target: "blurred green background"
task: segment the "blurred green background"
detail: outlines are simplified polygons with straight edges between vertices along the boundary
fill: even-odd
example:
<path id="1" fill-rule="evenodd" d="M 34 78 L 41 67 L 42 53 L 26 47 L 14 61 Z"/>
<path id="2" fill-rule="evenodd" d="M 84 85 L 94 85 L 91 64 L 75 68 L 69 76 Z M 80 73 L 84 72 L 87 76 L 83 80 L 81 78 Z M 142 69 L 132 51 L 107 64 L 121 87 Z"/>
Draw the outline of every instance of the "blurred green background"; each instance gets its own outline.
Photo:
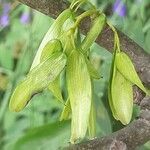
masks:
<path id="1" fill-rule="evenodd" d="M 8 103 L 13 90 L 18 82 L 27 74 L 29 70 L 37 49 L 45 33 L 53 22 L 54 20 L 24 5 L 19 4 L 15 1 L 4 1 L 0 0 L 0 150 L 24 150 L 28 149 L 39 150 L 55 150 L 60 148 L 69 144 L 70 128 L 70 121 L 66 122 L 59 122 L 59 118 L 63 107 L 51 94 L 49 91 L 45 90 L 44 92 L 33 97 L 31 101 L 25 109 L 18 113 L 13 113 L 8 110 Z M 108 17 L 115 26 L 135 41 L 142 47 L 144 48 L 147 53 L 150 53 L 150 0 L 122 0 L 119 10 L 116 10 L 115 6 L 116 0 L 91 0 L 95 5 L 106 13 Z M 94 80 L 94 99 L 96 104 L 97 124 L 97 137 L 107 135 L 123 127 L 120 123 L 114 120 L 111 114 L 107 98 L 107 88 L 109 76 L 109 72 L 111 61 L 111 55 L 107 50 L 95 44 L 92 47 L 92 52 L 91 57 L 95 66 L 99 69 L 102 77 L 99 81 Z M 150 143 L 147 143 L 139 148 L 141 150 L 150 150 Z M 65 82 L 62 77 L 62 90 L 65 98 L 66 92 L 63 85 Z M 133 119 L 137 114 L 137 108 L 135 108 Z M 121 9 L 124 11 L 122 15 Z"/>

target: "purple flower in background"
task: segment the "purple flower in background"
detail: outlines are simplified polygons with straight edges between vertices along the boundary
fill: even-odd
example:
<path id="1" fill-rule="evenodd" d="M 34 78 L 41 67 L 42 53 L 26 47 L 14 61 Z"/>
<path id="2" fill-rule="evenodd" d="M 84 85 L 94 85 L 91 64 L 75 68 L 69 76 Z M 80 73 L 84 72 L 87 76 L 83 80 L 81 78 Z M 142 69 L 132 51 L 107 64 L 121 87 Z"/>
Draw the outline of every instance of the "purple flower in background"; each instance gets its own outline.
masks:
<path id="1" fill-rule="evenodd" d="M 22 24 L 28 24 L 30 21 L 30 13 L 29 12 L 25 12 L 21 15 L 20 20 Z"/>
<path id="2" fill-rule="evenodd" d="M 10 7 L 11 9 L 10 3 L 4 3 L 3 6 L 3 10 L 1 15 L 0 16 L 0 27 L 4 27 L 8 26 L 10 21 L 9 20 L 9 15 Z"/>
<path id="3" fill-rule="evenodd" d="M 117 14 L 122 17 L 126 16 L 126 6 L 123 2 L 122 0 L 116 0 L 113 6 L 113 12 L 115 12 Z"/>
<path id="4" fill-rule="evenodd" d="M 0 25 L 1 27 L 5 27 L 9 25 L 9 17 L 6 13 L 6 16 L 5 14 L 1 16 L 0 19 Z"/>

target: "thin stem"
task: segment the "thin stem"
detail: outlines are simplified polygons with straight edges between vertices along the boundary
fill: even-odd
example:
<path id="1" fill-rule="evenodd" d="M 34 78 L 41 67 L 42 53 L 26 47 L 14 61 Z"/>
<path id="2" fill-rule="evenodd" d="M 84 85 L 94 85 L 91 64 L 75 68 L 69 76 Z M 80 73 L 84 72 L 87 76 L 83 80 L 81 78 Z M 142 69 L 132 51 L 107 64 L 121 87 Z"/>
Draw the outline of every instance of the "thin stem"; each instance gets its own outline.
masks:
<path id="1" fill-rule="evenodd" d="M 79 1 L 75 0 L 73 0 L 70 6 L 70 7 L 72 10 L 75 6 L 77 4 L 81 1 L 77 0 Z"/>
<path id="2" fill-rule="evenodd" d="M 107 21 L 107 23 L 114 33 L 114 50 L 118 51 L 118 52 L 122 51 L 120 49 L 120 42 L 118 34 L 115 28 L 111 23 Z"/>
<path id="3" fill-rule="evenodd" d="M 84 19 L 86 17 L 90 16 L 94 14 L 98 13 L 97 10 L 93 9 L 88 11 L 87 11 L 83 13 L 76 18 L 76 21 L 73 27 L 72 28 L 75 32 L 76 27 L 77 28 L 83 18 Z"/>
<path id="4" fill-rule="evenodd" d="M 83 4 L 87 1 L 85 0 L 81 2 L 80 3 L 77 7 L 76 6 L 75 13 L 82 5 Z"/>
<path id="5" fill-rule="evenodd" d="M 79 7 L 81 7 L 82 4 L 86 3 L 90 5 L 91 9 L 96 9 L 96 7 L 90 1 L 87 0 L 79 0 L 77 1 L 77 0 L 74 0 L 71 4 L 70 6 L 71 9 L 75 9 L 75 12 L 79 9 Z M 76 6 L 76 8 L 74 8 Z M 76 5 L 77 5 L 77 6 Z"/>
<path id="6" fill-rule="evenodd" d="M 1 105 L 0 114 L 0 122 L 1 122 L 5 113 L 6 109 L 8 105 L 9 99 L 11 95 L 13 89 L 13 85 L 14 84 L 10 83 L 9 84 L 7 91 L 6 91 Z"/>

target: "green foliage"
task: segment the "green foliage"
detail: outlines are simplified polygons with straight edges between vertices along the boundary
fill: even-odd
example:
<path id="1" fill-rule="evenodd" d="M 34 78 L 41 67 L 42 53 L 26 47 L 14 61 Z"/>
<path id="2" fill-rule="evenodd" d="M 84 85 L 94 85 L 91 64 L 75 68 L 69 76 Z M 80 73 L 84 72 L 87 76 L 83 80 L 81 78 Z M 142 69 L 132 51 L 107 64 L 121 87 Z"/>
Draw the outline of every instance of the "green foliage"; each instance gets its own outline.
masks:
<path id="1" fill-rule="evenodd" d="M 54 39 L 58 38 L 62 45 L 63 49 L 57 51 L 64 51 L 68 57 L 70 55 L 69 48 L 73 47 L 72 38 L 67 32 L 75 23 L 75 19 L 73 15 L 66 11 L 67 15 L 58 21 L 61 29 L 57 28 L 56 24 L 52 24 L 53 20 L 52 20 L 38 12 L 32 12 L 29 8 L 21 5 L 11 11 L 10 15 L 11 19 L 10 26 L 0 30 L 0 74 L 5 75 L 8 81 L 6 85 L 7 89 L 5 91 L 0 88 L 0 149 L 10 150 L 15 149 L 36 149 L 41 148 L 45 150 L 50 148 L 54 150 L 69 143 L 70 129 L 69 123 L 57 122 L 60 117 L 60 115 L 62 120 L 70 119 L 72 111 L 70 105 L 70 101 L 66 87 L 65 71 L 61 73 L 61 75 L 56 78 L 56 80 L 49 85 L 50 92 L 45 88 L 43 92 L 38 94 L 33 97 L 31 102 L 21 113 L 13 113 L 8 110 L 8 102 L 14 88 L 25 77 L 31 66 L 33 58 L 39 45 L 51 23 L 52 25 L 47 34 L 46 42 L 42 42 L 41 51 L 38 52 L 38 58 L 35 66 L 44 60 L 40 60 L 42 51 L 44 47 L 46 48 L 44 53 L 42 55 L 46 55 L 45 61 L 49 56 L 50 52 L 44 45 Z M 107 88 L 109 77 L 109 72 L 111 64 L 111 55 L 102 48 L 93 43 L 93 46 L 87 49 L 90 53 L 85 54 L 85 59 L 92 82 L 94 91 L 92 94 L 92 100 L 94 103 L 96 108 L 93 113 L 96 113 L 96 121 L 93 114 L 90 112 L 90 117 L 88 125 L 88 130 L 91 137 L 95 136 L 95 123 L 96 125 L 96 136 L 99 137 L 109 134 L 113 131 L 114 127 L 118 126 L 121 128 L 119 123 L 115 122 L 109 109 L 107 98 Z M 143 47 L 144 47 L 147 52 L 150 52 L 149 42 L 150 38 L 149 26 L 150 24 L 148 17 L 149 17 L 149 11 L 145 9 L 149 1 L 150 0 L 146 0 L 137 5 L 132 1 L 128 2 L 128 13 L 126 17 L 122 18 L 114 14 L 113 16 L 107 16 L 117 28 L 124 32 L 135 41 Z M 22 12 L 27 11 L 31 12 L 32 20 L 29 24 L 25 25 L 21 24 L 18 18 Z M 113 1 L 101 1 L 91 0 L 91 2 L 97 4 L 100 8 L 102 10 L 109 8 Z M 79 38 L 80 33 L 77 28 L 73 37 L 76 45 L 80 45 L 84 38 L 83 36 Z M 140 149 L 149 149 L 149 143 L 147 143 L 144 148 Z M 24 86 L 22 93 L 25 93 L 27 86 Z M 65 103 L 61 99 L 68 99 Z M 73 6 L 76 9 L 79 3 Z M 54 100 L 60 99 L 62 103 Z M 56 31 L 54 36 L 52 30 Z M 0 79 L 0 84 L 4 83 Z M 119 104 L 116 109 L 120 109 Z M 136 117 L 135 112 L 132 117 Z M 97 27 L 97 32 L 101 32 L 100 31 Z M 64 35 L 59 37 L 59 34 Z M 93 41 L 96 40 L 94 36 Z M 63 111 L 62 116 L 61 114 L 62 109 Z M 92 18 L 95 19 L 96 15 Z M 24 96 L 21 93 L 20 96 Z M 86 138 L 90 138 L 87 135 Z M 100 80 L 93 80 L 98 79 Z"/>
<path id="2" fill-rule="evenodd" d="M 39 149 L 50 150 L 48 149 L 55 150 L 63 146 L 67 145 L 69 136 L 69 122 L 65 122 L 59 123 L 61 122 L 57 122 L 55 123 L 49 124 L 38 127 L 32 129 L 32 127 L 29 131 L 28 130 L 24 136 L 23 136 L 18 140 L 16 142 L 12 147 L 13 147 L 12 150 L 24 150 L 28 149 L 28 148 L 37 150 Z"/>

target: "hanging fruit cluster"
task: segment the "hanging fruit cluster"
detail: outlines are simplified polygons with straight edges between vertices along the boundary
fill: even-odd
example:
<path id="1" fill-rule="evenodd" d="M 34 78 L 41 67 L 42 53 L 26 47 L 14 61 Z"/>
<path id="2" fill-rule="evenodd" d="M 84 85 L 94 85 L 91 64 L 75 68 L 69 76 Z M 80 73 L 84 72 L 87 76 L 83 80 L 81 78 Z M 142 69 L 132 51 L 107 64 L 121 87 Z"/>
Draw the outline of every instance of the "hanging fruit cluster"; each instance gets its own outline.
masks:
<path id="1" fill-rule="evenodd" d="M 128 124 L 131 120 L 133 105 L 133 92 L 132 87 L 134 84 L 138 86 L 143 91 L 148 94 L 146 89 L 139 78 L 130 59 L 127 55 L 120 50 L 120 45 L 118 35 L 115 29 L 111 24 L 107 22 L 104 14 L 100 12 L 90 3 L 86 0 L 74 0 L 68 9 L 64 10 L 58 17 L 54 22 L 45 36 L 42 41 L 35 57 L 33 63 L 29 72 L 26 77 L 22 82 L 18 84 L 11 97 L 9 106 L 10 110 L 17 112 L 22 110 L 36 93 L 42 92 L 47 87 L 59 101 L 64 104 L 64 109 L 61 115 L 61 120 L 67 120 L 71 115 L 71 136 L 70 140 L 72 144 L 73 143 L 80 139 L 84 138 L 88 129 L 90 137 L 95 135 L 95 117 L 93 101 L 92 94 L 93 90 L 92 85 L 92 79 L 100 79 L 100 76 L 98 72 L 91 63 L 89 59 L 90 48 L 102 30 L 106 23 L 109 25 L 114 32 L 114 51 L 108 93 L 110 106 L 114 117 L 119 120 L 124 124 Z M 89 16 L 92 18 L 92 26 L 87 35 L 83 40 L 79 30 L 79 25 L 83 18 Z M 64 102 L 61 92 L 60 83 L 60 74 L 64 69 L 66 73 L 65 77 L 67 82 L 68 98 L 66 102 Z M 90 9 L 77 16 L 76 10 L 84 3 L 90 4 Z"/>

